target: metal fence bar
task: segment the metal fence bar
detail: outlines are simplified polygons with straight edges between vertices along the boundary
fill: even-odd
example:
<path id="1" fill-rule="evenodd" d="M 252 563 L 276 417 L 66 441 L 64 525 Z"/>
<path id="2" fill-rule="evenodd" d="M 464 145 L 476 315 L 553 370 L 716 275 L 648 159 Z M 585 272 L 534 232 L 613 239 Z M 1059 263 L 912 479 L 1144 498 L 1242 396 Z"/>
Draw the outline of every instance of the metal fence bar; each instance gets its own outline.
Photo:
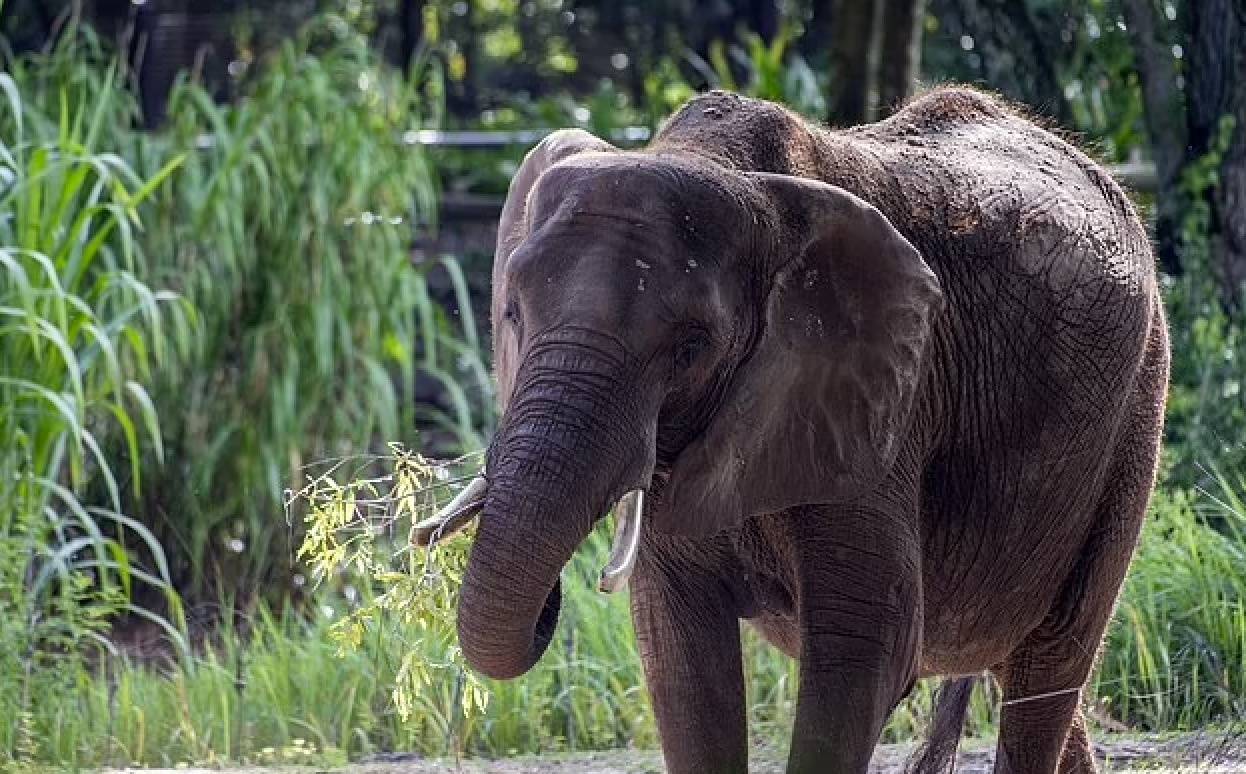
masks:
<path id="1" fill-rule="evenodd" d="M 1147 193 L 1155 193 L 1158 189 L 1158 176 L 1154 162 L 1148 161 L 1131 161 L 1107 166 L 1113 176 L 1120 184 L 1133 191 Z"/>
<path id="2" fill-rule="evenodd" d="M 434 147 L 469 148 L 497 148 L 533 145 L 555 130 L 547 128 L 534 129 L 502 130 L 410 130 L 404 133 L 403 140 L 406 144 Z M 651 137 L 651 129 L 643 126 L 627 126 L 611 131 L 608 138 L 617 144 L 634 145 L 645 142 Z"/>

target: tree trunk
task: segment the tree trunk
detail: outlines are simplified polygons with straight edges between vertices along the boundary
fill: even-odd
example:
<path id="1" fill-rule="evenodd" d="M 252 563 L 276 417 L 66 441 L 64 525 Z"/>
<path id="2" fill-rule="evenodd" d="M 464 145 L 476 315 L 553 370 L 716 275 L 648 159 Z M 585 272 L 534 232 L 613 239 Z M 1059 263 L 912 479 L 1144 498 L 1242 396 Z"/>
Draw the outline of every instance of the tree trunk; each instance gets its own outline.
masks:
<path id="1" fill-rule="evenodd" d="M 1189 70 L 1187 80 L 1187 112 L 1189 119 L 1189 148 L 1192 159 L 1211 153 L 1219 153 L 1218 182 L 1210 188 L 1208 196 L 1211 207 L 1210 238 L 1212 269 L 1219 284 L 1226 308 L 1233 314 L 1241 311 L 1243 285 L 1246 281 L 1246 192 L 1246 0 L 1202 0 L 1189 4 L 1190 42 Z"/>
<path id="2" fill-rule="evenodd" d="M 1176 61 L 1172 53 L 1172 40 L 1163 31 L 1164 23 L 1154 0 L 1123 0 L 1123 9 L 1133 49 L 1135 65 L 1140 77 L 1147 128 L 1158 178 L 1155 235 L 1161 267 L 1170 277 L 1181 274 L 1179 247 L 1179 221 L 1182 207 L 1180 178 L 1186 155 L 1187 137 L 1185 114 L 1177 79 Z"/>
<path id="3" fill-rule="evenodd" d="M 96 0 L 84 6 L 86 10 L 85 16 L 89 19 L 96 30 L 113 39 L 120 40 L 133 16 L 141 6 L 135 4 L 130 0 Z"/>
<path id="4" fill-rule="evenodd" d="M 882 0 L 882 32 L 878 71 L 878 102 L 880 114 L 889 114 L 899 107 L 912 92 L 919 76 L 925 0 Z"/>
<path id="5" fill-rule="evenodd" d="M 476 0 L 468 0 L 465 4 L 465 12 L 461 18 L 462 34 L 458 39 L 463 65 L 462 77 L 446 95 L 450 113 L 461 118 L 472 118 L 477 115 L 479 103 L 476 80 L 477 73 L 480 32 L 477 28 Z"/>
<path id="6" fill-rule="evenodd" d="M 135 27 L 139 58 L 135 66 L 144 127 L 148 129 L 158 128 L 164 121 L 170 92 L 180 72 L 193 66 L 202 40 L 203 30 L 189 11 L 188 0 L 166 0 L 161 3 L 139 5 Z"/>
<path id="7" fill-rule="evenodd" d="M 401 65 L 404 69 L 410 67 L 423 37 L 423 24 L 424 2 L 420 0 L 402 0 L 400 15 L 400 24 L 401 48 L 400 46 Z"/>
<path id="8" fill-rule="evenodd" d="M 776 0 L 747 0 L 747 22 L 749 29 L 755 32 L 769 44 L 778 35 L 781 24 L 780 13 Z"/>
<path id="9" fill-rule="evenodd" d="M 1068 108 L 1054 68 L 1056 57 L 1047 50 L 1043 38 L 1025 2 L 1018 0 L 954 0 L 962 28 L 971 38 L 981 58 L 983 73 L 988 84 L 1010 98 L 1022 102 L 1050 116 L 1066 126 L 1071 124 Z"/>
<path id="10" fill-rule="evenodd" d="M 869 96 L 872 90 L 870 60 L 876 0 L 835 0 L 831 20 L 831 81 L 828 98 L 828 120 L 832 125 L 845 126 L 863 123 L 868 119 Z"/>
<path id="11" fill-rule="evenodd" d="M 825 64 L 828 54 L 828 45 L 832 38 L 832 24 L 833 0 L 811 0 L 811 15 L 804 33 L 797 42 L 798 47 L 803 57 L 815 68 Z"/>

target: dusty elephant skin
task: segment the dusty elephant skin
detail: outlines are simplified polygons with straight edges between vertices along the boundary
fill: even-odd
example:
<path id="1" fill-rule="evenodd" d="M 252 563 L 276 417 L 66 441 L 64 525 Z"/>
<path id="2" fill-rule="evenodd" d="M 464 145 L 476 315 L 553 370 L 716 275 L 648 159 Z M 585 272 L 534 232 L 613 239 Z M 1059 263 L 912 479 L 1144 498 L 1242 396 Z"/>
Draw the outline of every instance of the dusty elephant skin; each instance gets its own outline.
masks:
<path id="1" fill-rule="evenodd" d="M 517 677 L 539 660 L 552 635 L 559 607 L 558 572 L 617 498 L 639 488 L 648 493 L 631 589 L 633 618 L 668 769 L 675 773 L 747 771 L 747 740 L 738 620 L 747 619 L 800 664 L 800 688 L 788 767 L 789 772 L 864 772 L 887 715 L 919 677 L 994 671 L 1005 691 L 995 771 L 1035 774 L 1094 771 L 1078 703 L 1135 544 L 1155 474 L 1168 366 L 1167 339 L 1147 235 L 1125 196 L 1102 169 L 1069 145 L 973 90 L 945 89 L 926 94 L 885 122 L 836 133 L 814 127 L 776 105 L 717 92 L 690 101 L 644 150 L 622 152 L 579 130 L 556 132 L 531 152 L 514 179 L 502 218 L 494 271 L 493 325 L 502 422 L 487 455 L 479 524 L 458 607 L 460 643 L 473 668 L 493 677 Z M 941 700 L 935 738 L 916 768 L 938 771 L 961 724 L 965 681 L 952 679 Z"/>

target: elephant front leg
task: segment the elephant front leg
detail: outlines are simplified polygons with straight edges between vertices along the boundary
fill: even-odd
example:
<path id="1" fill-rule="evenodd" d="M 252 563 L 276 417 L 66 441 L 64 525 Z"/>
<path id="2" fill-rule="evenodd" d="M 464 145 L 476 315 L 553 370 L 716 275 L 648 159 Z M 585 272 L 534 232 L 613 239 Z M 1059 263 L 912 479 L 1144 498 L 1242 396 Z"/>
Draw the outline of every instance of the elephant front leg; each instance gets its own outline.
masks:
<path id="1" fill-rule="evenodd" d="M 889 713 L 911 688 L 917 676 L 922 623 L 919 548 L 911 525 L 882 513 L 820 507 L 789 516 L 795 532 L 793 544 L 798 561 L 798 609 L 800 632 L 800 685 L 788 767 L 789 774 L 835 773 L 864 774 Z"/>
<path id="2" fill-rule="evenodd" d="M 739 626 L 734 600 L 713 571 L 713 563 L 704 550 L 687 541 L 670 540 L 659 546 L 648 540 L 642 550 L 631 583 L 633 623 L 669 774 L 747 774 L 747 728 Z"/>

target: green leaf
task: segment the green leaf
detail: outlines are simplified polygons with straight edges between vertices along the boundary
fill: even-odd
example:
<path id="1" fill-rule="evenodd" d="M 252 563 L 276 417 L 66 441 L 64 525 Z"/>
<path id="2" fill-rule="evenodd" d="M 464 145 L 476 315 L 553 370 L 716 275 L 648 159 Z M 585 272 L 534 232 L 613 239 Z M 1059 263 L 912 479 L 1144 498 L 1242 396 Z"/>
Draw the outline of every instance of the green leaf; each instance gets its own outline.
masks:
<path id="1" fill-rule="evenodd" d="M 159 463 L 164 464 L 164 453 L 163 442 L 156 408 L 150 396 L 140 383 L 132 381 L 127 381 L 124 388 L 138 404 L 141 418 Z"/>

